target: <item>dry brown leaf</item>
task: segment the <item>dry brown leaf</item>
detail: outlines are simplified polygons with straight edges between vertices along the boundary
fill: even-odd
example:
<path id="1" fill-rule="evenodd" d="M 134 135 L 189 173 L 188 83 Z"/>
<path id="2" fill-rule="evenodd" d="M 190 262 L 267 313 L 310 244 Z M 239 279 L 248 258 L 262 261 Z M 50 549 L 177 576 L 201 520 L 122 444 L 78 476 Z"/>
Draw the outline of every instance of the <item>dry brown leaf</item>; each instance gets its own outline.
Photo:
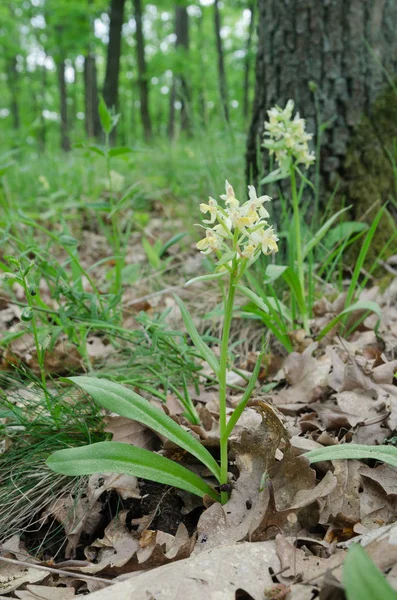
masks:
<path id="1" fill-rule="evenodd" d="M 121 511 L 111 522 L 106 528 L 102 539 L 98 539 L 89 546 L 85 548 L 85 556 L 92 562 L 96 563 L 79 569 L 82 573 L 93 574 L 104 572 L 116 572 L 116 568 L 120 568 L 127 564 L 140 548 L 139 542 L 128 530 L 125 525 L 125 519 L 128 511 Z"/>
<path id="2" fill-rule="evenodd" d="M 343 523 L 357 523 L 360 519 L 360 496 L 359 492 L 361 483 L 360 469 L 363 464 L 356 460 L 339 460 L 332 463 L 334 468 L 333 473 L 337 481 L 336 486 L 327 497 L 323 508 L 321 512 L 319 522 L 322 524 L 338 521 Z"/>
<path id="3" fill-rule="evenodd" d="M 374 481 L 380 485 L 383 489 L 387 495 L 397 495 L 397 468 L 386 464 L 382 464 L 375 468 L 371 468 L 367 466 L 363 466 L 359 469 L 359 473 L 363 476 L 368 478 Z"/>
<path id="4" fill-rule="evenodd" d="M 306 582 L 314 581 L 325 575 L 327 571 L 341 565 L 345 555 L 345 551 L 341 550 L 336 550 L 336 552 L 327 558 L 307 554 L 301 549 L 295 547 L 291 541 L 284 536 L 280 534 L 276 538 L 276 547 L 277 555 L 281 562 L 282 576 L 283 580 L 291 578 Z"/>
<path id="5" fill-rule="evenodd" d="M 8 594 L 16 590 L 27 583 L 36 583 L 45 579 L 49 575 L 45 571 L 37 569 L 33 567 L 26 567 L 26 565 L 18 565 L 2 563 L 0 561 L 0 594 Z"/>
<path id="6" fill-rule="evenodd" d="M 96 473 L 89 478 L 88 485 L 88 495 L 91 501 L 97 500 L 105 491 L 114 490 L 120 495 L 123 500 L 130 498 L 140 498 L 138 482 L 137 478 L 133 476 L 124 474 L 106 473 Z"/>
<path id="7" fill-rule="evenodd" d="M 296 404 L 308 404 L 320 398 L 328 384 L 328 375 L 330 370 L 331 364 L 329 356 L 325 354 L 319 358 L 312 357 L 312 353 L 318 348 L 318 343 L 313 343 L 301 354 L 294 352 L 287 357 L 284 363 L 284 367 L 285 377 L 290 387 L 278 393 L 273 396 L 273 401 L 277 406 L 281 405 Z"/>
<path id="8" fill-rule="evenodd" d="M 96 500 L 92 501 L 86 497 L 73 498 L 69 495 L 58 498 L 50 504 L 50 506 L 45 510 L 44 515 L 53 517 L 63 525 L 68 542 L 68 545 L 65 551 L 66 558 L 71 557 L 79 542 L 82 533 L 93 534 L 101 521 L 102 517 L 101 513 L 102 509 L 102 504 Z"/>
<path id="9" fill-rule="evenodd" d="M 125 581 L 91 595 L 91 600 L 147 600 L 152 597 L 158 600 L 185 600 L 190 597 L 199 600 L 235 600 L 236 590 L 243 590 L 255 600 L 264 600 L 263 590 L 272 586 L 273 582 L 269 569 L 276 573 L 281 566 L 276 555 L 274 542 L 268 541 L 253 544 L 247 543 L 229 545 L 208 551 L 173 564 L 163 566 L 148 572 L 142 573 Z"/>
<path id="10" fill-rule="evenodd" d="M 106 424 L 105 431 L 113 434 L 112 441 L 117 441 L 131 444 L 135 446 L 149 450 L 154 450 L 154 443 L 157 438 L 156 435 L 145 426 L 138 422 L 112 413 L 110 416 L 105 417 L 105 422 Z"/>
<path id="11" fill-rule="evenodd" d="M 68 600 L 75 597 L 75 589 L 72 587 L 52 587 L 36 585 L 27 585 L 26 590 L 20 591 L 16 591 L 15 595 L 22 600 Z"/>

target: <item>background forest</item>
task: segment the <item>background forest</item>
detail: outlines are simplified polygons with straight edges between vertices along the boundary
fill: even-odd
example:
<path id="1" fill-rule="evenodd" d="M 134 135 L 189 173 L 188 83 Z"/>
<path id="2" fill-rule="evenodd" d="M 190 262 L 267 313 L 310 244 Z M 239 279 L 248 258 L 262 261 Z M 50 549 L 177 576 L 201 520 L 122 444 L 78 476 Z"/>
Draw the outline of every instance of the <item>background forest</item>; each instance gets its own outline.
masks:
<path id="1" fill-rule="evenodd" d="M 214 598 L 229 600 L 395 600 L 397 585 L 396 525 L 397 503 L 397 11 L 397 0 L 0 0 L 0 598 L 68 600 L 74 596 L 92 594 L 93 600 Z"/>

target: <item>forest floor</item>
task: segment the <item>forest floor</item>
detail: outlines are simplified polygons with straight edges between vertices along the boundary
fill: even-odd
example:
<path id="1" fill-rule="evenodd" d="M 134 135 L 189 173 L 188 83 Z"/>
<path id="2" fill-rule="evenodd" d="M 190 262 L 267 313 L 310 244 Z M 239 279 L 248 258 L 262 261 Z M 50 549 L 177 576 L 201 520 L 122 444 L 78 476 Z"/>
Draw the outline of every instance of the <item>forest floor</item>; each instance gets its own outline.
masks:
<path id="1" fill-rule="evenodd" d="M 220 173 L 200 181 L 193 168 L 205 153 L 191 157 L 190 167 L 176 173 L 171 185 L 164 185 L 169 162 L 161 168 L 139 157 L 134 176 L 146 165 L 149 172 L 141 177 L 132 207 L 122 208 L 122 224 L 134 223 L 128 237 L 119 322 L 88 319 L 92 283 L 105 290 L 114 261 L 106 232 L 110 225 L 94 203 L 106 200 L 106 191 L 99 192 L 100 167 L 90 171 L 78 160 L 54 174 L 49 167 L 35 167 L 34 186 L 17 202 L 30 173 L 11 175 L 3 188 L 9 211 L 2 226 L 4 249 L 0 254 L 2 269 L 7 274 L 7 255 L 36 262 L 30 272 L 46 381 L 43 387 L 42 370 L 32 334 L 24 287 L 5 276 L 0 284 L 1 383 L 0 532 L 0 598 L 64 600 L 89 593 L 93 599 L 243 598 L 288 600 L 343 599 L 343 563 L 352 541 L 361 543 L 393 587 L 397 589 L 397 468 L 372 459 L 333 460 L 312 465 L 300 455 L 313 449 L 347 443 L 368 445 L 397 444 L 397 280 L 393 263 L 363 290 L 359 299 L 378 303 L 382 320 L 372 313 L 348 336 L 335 327 L 319 341 L 317 335 L 341 310 L 346 296 L 344 290 L 318 286 L 308 335 L 300 327 L 288 332 L 293 351 L 288 354 L 258 319 L 247 319 L 236 309 L 232 330 L 233 365 L 228 374 L 228 411 L 237 406 L 264 341 L 266 351 L 254 393 L 231 437 L 229 447 L 230 499 L 224 506 L 160 484 L 110 473 L 72 479 L 49 471 L 44 461 L 56 449 L 109 438 L 160 452 L 212 480 L 191 457 L 140 424 L 94 406 L 88 397 L 60 377 L 86 373 L 129 385 L 192 432 L 219 459 L 218 389 L 208 365 L 197 357 L 184 332 L 184 326 L 173 294 L 177 292 L 188 306 L 198 328 L 218 354 L 222 319 L 218 283 L 209 281 L 185 288 L 186 280 L 207 272 L 207 263 L 195 248 L 192 214 L 198 219 L 197 203 L 218 188 L 223 171 L 237 169 L 243 182 L 241 163 L 233 165 L 233 147 Z M 186 392 L 193 401 L 202 424 L 190 425 L 180 398 Z M 69 250 L 78 251 L 78 263 L 91 279 L 75 275 Z M 120 168 L 120 188 L 133 183 L 126 164 Z M 69 193 L 83 173 L 88 187 Z M 351 313 L 348 323 L 354 323 L 363 313 Z M 195 149 L 183 148 L 185 157 Z M 44 401 L 50 397 L 53 410 Z"/>

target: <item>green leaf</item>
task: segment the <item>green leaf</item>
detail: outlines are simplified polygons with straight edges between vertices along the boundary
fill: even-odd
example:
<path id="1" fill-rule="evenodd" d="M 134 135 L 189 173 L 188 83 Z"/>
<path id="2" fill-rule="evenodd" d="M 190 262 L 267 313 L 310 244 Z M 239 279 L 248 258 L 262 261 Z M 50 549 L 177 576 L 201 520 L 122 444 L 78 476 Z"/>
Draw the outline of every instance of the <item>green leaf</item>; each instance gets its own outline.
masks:
<path id="1" fill-rule="evenodd" d="M 103 157 L 107 156 L 106 155 L 106 153 L 103 148 L 95 144 L 89 144 L 88 146 L 87 144 L 87 149 L 94 153 L 98 154 Z"/>
<path id="2" fill-rule="evenodd" d="M 363 548 L 357 544 L 353 544 L 349 550 L 344 563 L 342 579 L 346 594 L 347 600 L 397 600 L 397 593 L 392 588 L 382 573 L 368 556 Z"/>
<path id="3" fill-rule="evenodd" d="M 163 244 L 159 251 L 159 256 L 161 257 L 166 253 L 168 249 L 177 243 L 187 235 L 187 233 L 185 232 L 181 232 L 179 233 L 178 233 L 173 236 Z"/>
<path id="4" fill-rule="evenodd" d="M 273 171 L 260 181 L 261 184 L 267 184 L 275 182 L 286 178 L 289 177 L 289 173 L 287 171 L 286 173 L 282 172 L 280 168 L 277 169 Z"/>
<path id="5" fill-rule="evenodd" d="M 353 235 L 359 233 L 363 232 L 368 229 L 368 224 L 366 223 L 354 221 L 349 221 L 340 223 L 330 231 L 325 240 L 324 243 L 327 248 L 331 248 L 337 244 L 339 244 Z"/>
<path id="6" fill-rule="evenodd" d="M 389 445 L 383 445 L 375 446 L 355 444 L 339 444 L 341 445 L 332 446 L 316 449 L 304 454 L 310 463 L 340 459 L 365 459 L 369 458 L 381 461 L 394 466 L 397 466 L 397 448 Z"/>
<path id="7" fill-rule="evenodd" d="M 264 283 L 266 283 L 265 284 L 274 282 L 276 280 L 289 268 L 288 266 L 280 265 L 274 265 L 270 264 L 266 267 Z"/>
<path id="8" fill-rule="evenodd" d="M 134 152 L 134 149 L 130 147 L 113 147 L 115 148 L 111 148 L 108 152 L 110 157 L 115 157 L 124 155 L 130 153 Z"/>
<path id="9" fill-rule="evenodd" d="M 153 452 L 127 444 L 116 442 L 100 442 L 91 445 L 77 448 L 59 450 L 53 453 L 46 461 L 47 466 L 55 472 L 73 476 L 88 475 L 103 472 L 109 472 L 127 474 L 182 489 L 201 497 L 207 494 L 215 500 L 219 501 L 219 495 L 203 479 L 179 464 Z"/>
<path id="10" fill-rule="evenodd" d="M 347 307 L 349 306 L 355 294 L 357 285 L 361 271 L 363 266 L 373 238 L 380 220 L 387 205 L 384 205 L 379 211 L 376 216 L 368 231 L 363 243 L 358 257 L 355 266 L 350 284 L 348 290 L 345 305 Z"/>
<path id="11" fill-rule="evenodd" d="M 143 237 L 142 240 L 142 246 L 144 250 L 150 264 L 154 269 L 159 269 L 161 266 L 161 260 L 155 247 L 151 245 L 147 238 Z"/>
<path id="12" fill-rule="evenodd" d="M 185 326 L 194 345 L 201 355 L 211 367 L 216 375 L 218 376 L 219 372 L 219 364 L 217 359 L 211 350 L 202 339 L 196 328 L 186 307 L 183 302 L 178 296 L 174 295 L 174 297 L 180 309 Z"/>
<path id="13" fill-rule="evenodd" d="M 103 130 L 106 134 L 110 134 L 112 130 L 113 125 L 113 121 L 111 113 L 108 108 L 102 96 L 101 95 L 99 102 L 98 108 L 100 119 L 101 125 Z"/>
<path id="14" fill-rule="evenodd" d="M 351 305 L 340 313 L 325 326 L 321 331 L 318 336 L 318 340 L 320 340 L 339 322 L 344 318 L 344 316 L 355 311 L 366 311 L 374 312 L 379 318 L 378 324 L 375 329 L 376 330 L 382 315 L 381 310 L 379 306 L 376 302 L 368 301 L 360 301 Z"/>
<path id="15" fill-rule="evenodd" d="M 185 287 L 197 282 L 214 280 L 219 279 L 220 279 L 226 275 L 228 275 L 228 271 L 220 271 L 220 272 L 204 275 L 193 278 L 186 282 Z"/>
<path id="16" fill-rule="evenodd" d="M 66 378 L 67 380 L 73 382 L 90 395 L 97 403 L 111 411 L 123 416 L 139 422 L 167 438 L 200 460 L 215 476 L 219 481 L 220 469 L 216 461 L 200 442 L 160 409 L 152 405 L 144 398 L 135 392 L 117 383 L 102 379 L 84 376 Z"/>
<path id="17" fill-rule="evenodd" d="M 69 235 L 65 234 L 61 234 L 58 239 L 60 244 L 64 246 L 72 247 L 77 245 L 79 243 L 76 239 Z"/>
<path id="18" fill-rule="evenodd" d="M 261 310 L 266 313 L 270 312 L 268 307 L 262 299 L 254 292 L 245 286 L 238 284 L 237 286 L 236 284 L 236 289 L 240 291 L 243 294 L 250 300 Z"/>
<path id="19" fill-rule="evenodd" d="M 326 234 L 331 227 L 333 223 L 337 220 L 339 216 L 351 208 L 351 205 L 340 210 L 336 213 L 322 225 L 322 226 L 315 235 L 302 250 L 302 257 L 303 261 L 306 258 L 310 251 L 314 249 Z"/>

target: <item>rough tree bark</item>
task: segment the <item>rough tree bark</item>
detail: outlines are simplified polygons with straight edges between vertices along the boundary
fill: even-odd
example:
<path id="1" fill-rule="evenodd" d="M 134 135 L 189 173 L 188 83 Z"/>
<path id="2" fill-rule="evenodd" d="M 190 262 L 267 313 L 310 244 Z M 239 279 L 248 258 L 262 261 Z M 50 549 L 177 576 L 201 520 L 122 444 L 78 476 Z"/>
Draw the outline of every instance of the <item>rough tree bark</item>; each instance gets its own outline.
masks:
<path id="1" fill-rule="evenodd" d="M 65 151 L 69 151 L 70 149 L 69 128 L 67 106 L 67 96 L 65 74 L 65 59 L 61 56 L 56 62 L 60 106 L 60 118 L 61 148 Z"/>
<path id="2" fill-rule="evenodd" d="M 228 94 L 224 58 L 224 54 L 221 33 L 221 20 L 218 0 L 214 0 L 214 21 L 216 41 L 216 45 L 218 60 L 218 73 L 220 94 L 224 115 L 226 121 L 229 122 Z"/>
<path id="3" fill-rule="evenodd" d="M 84 64 L 84 84 L 85 116 L 85 121 L 86 133 L 88 138 L 97 138 L 100 136 L 101 130 L 98 108 L 98 98 L 97 75 L 96 62 L 95 55 L 90 51 L 88 51 L 85 57 Z"/>
<path id="4" fill-rule="evenodd" d="M 11 100 L 10 105 L 10 109 L 12 117 L 13 127 L 16 130 L 18 130 L 20 126 L 20 122 L 19 105 L 18 99 L 19 91 L 19 78 L 17 68 L 17 57 L 13 57 L 8 60 L 8 88 L 9 86 Z"/>
<path id="5" fill-rule="evenodd" d="M 107 48 L 107 57 L 105 77 L 103 88 L 103 97 L 106 104 L 109 108 L 114 107 L 117 109 L 118 103 L 118 90 L 121 50 L 121 41 L 122 27 L 124 20 L 124 14 L 125 0 L 111 0 L 109 15 L 110 20 L 109 31 L 109 40 Z"/>
<path id="6" fill-rule="evenodd" d="M 190 93 L 186 78 L 184 74 L 179 67 L 182 65 L 182 59 L 178 65 L 178 69 L 173 75 L 173 79 L 172 88 L 170 96 L 170 108 L 169 125 L 168 129 L 169 137 L 173 138 L 175 134 L 175 101 L 178 100 L 181 104 L 181 130 L 188 132 L 190 129 L 190 120 L 189 116 L 190 104 Z M 181 6 L 176 6 L 175 11 L 175 27 L 176 39 L 175 44 L 177 51 L 180 50 L 187 54 L 189 47 L 189 24 L 187 7 Z M 186 56 L 183 62 L 188 61 Z"/>
<path id="7" fill-rule="evenodd" d="M 147 70 L 145 56 L 145 45 L 142 22 L 142 7 L 141 0 L 133 0 L 134 6 L 136 26 L 136 49 L 138 69 L 138 83 L 140 95 L 140 110 L 144 133 L 146 139 L 150 139 L 152 132 L 152 127 L 149 109 L 149 90 L 147 78 Z"/>
<path id="8" fill-rule="evenodd" d="M 255 16 L 255 0 L 252 0 L 249 6 L 250 16 L 248 31 L 248 35 L 246 45 L 246 52 L 244 60 L 244 68 L 243 97 L 243 115 L 247 119 L 249 111 L 248 107 L 249 103 L 249 96 L 251 61 L 251 51 L 253 34 L 254 30 Z"/>
<path id="9" fill-rule="evenodd" d="M 397 65 L 397 37 L 394 32 L 397 21 L 397 3 L 392 0 L 258 0 L 259 15 L 258 32 L 258 51 L 256 65 L 256 86 L 253 113 L 247 144 L 247 178 L 252 182 L 258 179 L 260 157 L 259 146 L 262 140 L 264 120 L 268 109 L 276 103 L 284 107 L 289 97 L 295 100 L 296 108 L 307 121 L 308 130 L 314 132 L 320 122 L 333 121 L 322 138 L 321 159 L 321 169 L 322 181 L 327 188 L 333 188 L 337 180 L 344 180 L 346 155 L 351 135 L 363 114 L 370 115 L 372 103 L 385 82 L 385 75 L 381 64 L 391 74 L 395 73 Z M 310 81 L 317 85 L 319 116 L 316 112 L 313 92 L 309 88 Z M 264 160 L 267 169 L 267 156 Z"/>

